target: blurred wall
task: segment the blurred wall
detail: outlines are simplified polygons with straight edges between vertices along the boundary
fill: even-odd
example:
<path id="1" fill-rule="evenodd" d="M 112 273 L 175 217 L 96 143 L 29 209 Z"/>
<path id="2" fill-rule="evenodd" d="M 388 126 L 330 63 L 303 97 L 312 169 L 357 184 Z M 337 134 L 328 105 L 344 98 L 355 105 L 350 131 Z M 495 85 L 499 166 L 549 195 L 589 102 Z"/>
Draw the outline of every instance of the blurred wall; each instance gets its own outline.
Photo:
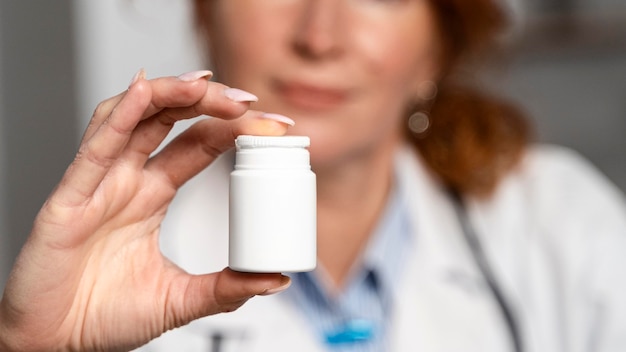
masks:
<path id="1" fill-rule="evenodd" d="M 539 141 L 568 146 L 583 154 L 623 190 L 626 190 L 626 89 L 626 2 L 619 0 L 531 0 L 526 5 L 525 18 L 510 46 L 510 61 L 505 69 L 491 72 L 488 86 L 516 101 L 525 109 L 535 124 Z"/>
<path id="2" fill-rule="evenodd" d="M 0 206 L 0 288 L 2 288 L 7 276 L 5 268 L 9 267 L 10 263 L 9 259 L 12 253 L 7 245 L 5 245 L 5 236 L 7 236 L 7 231 L 4 207 Z M 0 94 L 0 201 L 7 198 L 5 187 L 6 189 L 6 178 L 5 174 L 6 166 L 6 152 L 7 148 L 5 144 L 5 129 L 3 128 L 4 120 L 2 117 L 3 105 L 3 94 Z M 3 59 L 2 45 L 0 45 L 0 68 L 3 66 Z M 0 43 L 2 43 L 2 20 L 0 17 Z M 0 70 L 0 82 L 3 82 L 3 73 L 1 69 Z"/>
<path id="3" fill-rule="evenodd" d="M 626 51 L 606 55 L 590 53 L 586 55 L 557 59 L 540 59 L 534 58 L 520 59 L 509 71 L 507 75 L 501 75 L 498 82 L 493 85 L 524 107 L 535 124 L 538 141 L 560 144 L 574 149 L 585 156 L 623 190 L 626 189 Z"/>
<path id="4" fill-rule="evenodd" d="M 83 126 L 87 123 L 97 103 L 124 90 L 135 73 L 142 67 L 146 70 L 148 78 L 167 75 L 177 75 L 191 70 L 204 69 L 190 14 L 190 1 L 178 0 L 120 0 L 98 1 L 74 0 L 76 28 L 77 42 L 79 101 L 79 113 Z"/>
<path id="5" fill-rule="evenodd" d="M 74 70 L 74 49 L 72 19 L 73 8 L 70 0 L 1 0 L 0 5 L 0 94 L 0 168 L 1 195 L 0 202 L 0 287 L 3 287 L 9 267 L 30 230 L 34 216 L 50 191 L 60 178 L 65 167 L 71 160 L 76 144 L 76 98 Z"/>
<path id="6" fill-rule="evenodd" d="M 9 267 L 29 230 L 37 210 L 71 160 L 81 133 L 98 102 L 125 89 L 138 68 L 145 68 L 149 77 L 178 74 L 204 67 L 189 16 L 189 0 L 115 0 L 101 1 L 79 0 L 1 0 L 0 8 L 0 287 L 2 287 Z M 489 72 L 486 81 L 489 86 L 521 103 L 537 123 L 540 140 L 572 146 L 587 157 L 626 191 L 626 95 L 626 40 L 619 42 L 620 36 L 598 35 L 606 32 L 623 31 L 626 21 L 591 20 L 606 25 L 601 28 L 586 27 L 585 33 L 599 34 L 590 38 L 581 32 L 569 32 L 575 36 L 548 39 L 554 31 L 532 29 L 555 24 L 540 11 L 558 8 L 568 2 L 561 0 L 507 0 L 520 12 L 522 19 L 538 23 L 523 29 L 528 32 L 506 71 Z M 601 12 L 618 18 L 626 12 L 626 3 L 622 0 L 575 0 L 566 6 L 579 6 L 587 13 Z"/>

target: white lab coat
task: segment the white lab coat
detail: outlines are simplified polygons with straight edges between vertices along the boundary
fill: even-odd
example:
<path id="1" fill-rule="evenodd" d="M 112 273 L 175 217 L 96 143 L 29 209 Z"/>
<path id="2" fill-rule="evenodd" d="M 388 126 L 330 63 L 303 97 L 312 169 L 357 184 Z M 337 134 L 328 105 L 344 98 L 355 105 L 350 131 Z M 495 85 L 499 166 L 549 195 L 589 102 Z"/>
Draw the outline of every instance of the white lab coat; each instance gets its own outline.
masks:
<path id="1" fill-rule="evenodd" d="M 525 352 L 547 352 L 626 351 L 626 208 L 622 194 L 591 167 L 572 152 L 556 147 L 533 147 L 518 169 L 503 181 L 496 194 L 487 201 L 472 201 L 469 205 L 469 214 L 500 286 L 513 308 L 522 335 Z M 475 263 L 466 244 L 450 199 L 413 151 L 406 147 L 397 154 L 397 171 L 407 188 L 414 231 L 413 249 L 404 274 L 398 278 L 399 292 L 392 322 L 391 351 L 423 351 L 432 352 L 465 351 L 496 352 L 511 351 L 511 340 L 500 310 Z M 306 352 L 323 351 L 323 346 L 297 310 L 280 295 L 254 298 L 236 312 L 208 317 L 167 333 L 143 348 L 147 351 L 212 351 L 209 336 L 217 331 L 226 335 L 221 351 L 293 351 Z M 227 225 L 228 174 L 231 168 L 231 155 L 223 158 L 184 187 L 175 201 L 163 229 L 162 244 L 165 253 L 184 268 L 196 274 L 219 270 L 227 265 Z"/>

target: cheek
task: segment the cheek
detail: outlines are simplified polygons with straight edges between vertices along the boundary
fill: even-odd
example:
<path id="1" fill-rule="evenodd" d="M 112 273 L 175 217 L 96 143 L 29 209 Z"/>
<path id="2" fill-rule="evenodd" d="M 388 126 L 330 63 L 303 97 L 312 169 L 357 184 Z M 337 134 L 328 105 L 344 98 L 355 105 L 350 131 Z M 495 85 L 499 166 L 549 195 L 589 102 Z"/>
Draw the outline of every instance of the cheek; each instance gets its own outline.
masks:
<path id="1" fill-rule="evenodd" d="M 427 80 L 433 80 L 436 74 L 436 62 L 437 52 L 433 27 L 431 25 L 428 17 L 420 16 L 413 16 L 409 18 L 405 17 L 388 25 L 375 27 L 367 31 L 361 30 L 359 35 L 355 37 L 355 45 L 364 61 L 365 68 L 377 80 L 379 85 L 392 88 L 388 90 L 394 94 L 401 94 L 398 90 L 411 90 L 415 88 L 417 83 Z"/>
<path id="2" fill-rule="evenodd" d="M 219 75 L 218 79 L 223 83 L 241 88 L 246 89 L 260 68 L 275 62 L 274 53 L 278 52 L 277 45 L 282 41 L 278 39 L 284 37 L 285 33 L 284 28 L 285 24 L 278 25 L 270 20 L 276 15 L 268 15 L 263 13 L 266 9 L 259 5 L 237 6 L 232 1 L 232 5 L 223 5 L 220 12 L 220 17 L 211 30 L 213 34 L 210 54 Z"/>
<path id="3" fill-rule="evenodd" d="M 361 119 L 369 119 L 359 126 L 360 131 L 354 131 L 354 135 L 369 136 L 371 141 L 375 143 L 379 139 L 392 134 L 399 135 L 407 107 L 415 102 L 418 84 L 423 81 L 435 79 L 434 58 L 436 53 L 432 44 L 431 34 L 428 30 L 420 28 L 411 23 L 404 26 L 396 25 L 376 28 L 376 30 L 362 31 L 363 35 L 359 36 L 355 43 L 355 51 L 360 58 L 362 68 L 367 74 L 369 81 L 367 85 L 368 95 L 367 111 L 361 115 Z"/>
<path id="4" fill-rule="evenodd" d="M 363 114 L 363 118 L 368 117 L 369 121 L 364 125 L 365 133 L 372 134 L 384 134 L 399 130 L 407 108 L 416 101 L 418 83 L 433 78 L 428 58 L 430 51 L 419 36 L 399 35 L 397 31 L 389 31 L 389 33 L 377 32 L 377 36 L 367 36 L 360 40 L 360 49 L 363 70 L 367 72 L 369 79 L 367 86 L 368 108 L 369 112 Z"/>

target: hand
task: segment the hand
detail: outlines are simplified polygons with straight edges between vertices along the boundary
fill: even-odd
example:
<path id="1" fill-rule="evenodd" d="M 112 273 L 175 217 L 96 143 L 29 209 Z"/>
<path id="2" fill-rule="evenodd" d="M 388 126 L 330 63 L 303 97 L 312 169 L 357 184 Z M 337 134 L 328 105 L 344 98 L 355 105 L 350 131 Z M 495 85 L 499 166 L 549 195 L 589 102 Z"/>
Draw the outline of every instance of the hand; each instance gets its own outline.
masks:
<path id="1" fill-rule="evenodd" d="M 279 121 L 281 117 L 248 110 L 252 95 L 204 79 L 210 72 L 195 72 L 181 76 L 146 80 L 141 70 L 127 91 L 100 104 L 88 126 L 76 157 L 36 218 L 33 229 L 14 266 L 0 305 L 0 351 L 101 350 L 128 350 L 144 344 L 168 330 L 207 315 L 235 310 L 252 296 L 274 293 L 287 287 L 290 279 L 279 274 L 244 274 L 228 270 L 206 275 L 189 275 L 163 256 L 159 249 L 159 229 L 169 204 L 180 186 L 207 166 L 224 151 L 232 147 L 234 138 L 240 134 L 283 135 L 288 125 Z M 155 155 L 151 156 L 176 121 L 203 114 L 218 117 L 199 121 Z"/>

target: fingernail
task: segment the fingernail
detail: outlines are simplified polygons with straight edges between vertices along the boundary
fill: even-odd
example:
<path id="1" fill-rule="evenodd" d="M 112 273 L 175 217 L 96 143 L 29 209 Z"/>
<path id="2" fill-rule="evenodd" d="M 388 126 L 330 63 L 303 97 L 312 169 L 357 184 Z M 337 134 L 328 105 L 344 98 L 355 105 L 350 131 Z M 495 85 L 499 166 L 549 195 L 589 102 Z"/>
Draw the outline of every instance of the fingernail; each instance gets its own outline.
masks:
<path id="1" fill-rule="evenodd" d="M 199 70 L 197 71 L 193 71 L 182 74 L 177 77 L 179 80 L 189 82 L 197 80 L 201 78 L 205 78 L 205 76 L 208 80 L 213 74 L 211 71 L 207 70 Z"/>
<path id="2" fill-rule="evenodd" d="M 266 296 L 278 293 L 286 290 L 291 284 L 291 279 L 287 276 L 283 276 L 282 278 L 282 282 L 281 286 L 274 288 L 269 289 L 258 295 L 262 296 Z"/>
<path id="3" fill-rule="evenodd" d="M 145 72 L 146 71 L 142 68 L 134 75 L 129 84 L 129 88 L 140 79 L 144 79 L 146 75 Z"/>
<path id="4" fill-rule="evenodd" d="M 224 90 L 224 92 L 225 96 L 230 99 L 236 102 L 254 102 L 258 101 L 258 97 L 253 94 L 243 90 L 235 88 L 228 88 Z"/>
<path id="5" fill-rule="evenodd" d="M 295 121 L 290 118 L 283 115 L 272 113 L 264 113 L 259 117 L 269 119 L 286 124 L 290 126 L 294 126 L 295 125 Z"/>

